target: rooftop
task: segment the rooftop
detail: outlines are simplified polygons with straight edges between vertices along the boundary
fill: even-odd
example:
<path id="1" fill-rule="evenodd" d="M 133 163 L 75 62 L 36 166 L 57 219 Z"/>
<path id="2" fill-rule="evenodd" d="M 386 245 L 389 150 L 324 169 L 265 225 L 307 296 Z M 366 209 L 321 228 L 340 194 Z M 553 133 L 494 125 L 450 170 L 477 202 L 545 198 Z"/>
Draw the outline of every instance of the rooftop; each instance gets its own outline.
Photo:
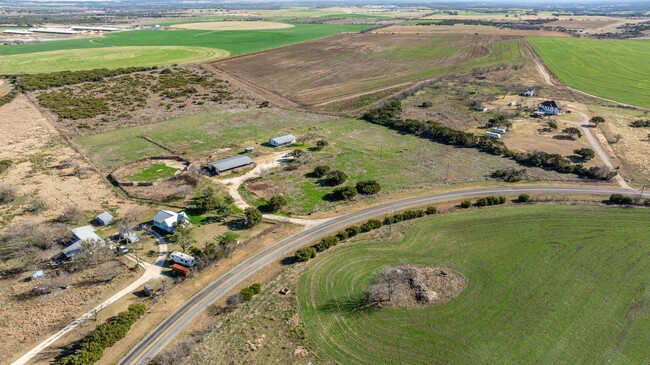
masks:
<path id="1" fill-rule="evenodd" d="M 239 167 L 245 166 L 253 163 L 253 160 L 247 156 L 243 156 L 239 155 L 241 156 L 236 156 L 216 161 L 207 165 L 212 169 L 218 171 L 225 171 Z"/>

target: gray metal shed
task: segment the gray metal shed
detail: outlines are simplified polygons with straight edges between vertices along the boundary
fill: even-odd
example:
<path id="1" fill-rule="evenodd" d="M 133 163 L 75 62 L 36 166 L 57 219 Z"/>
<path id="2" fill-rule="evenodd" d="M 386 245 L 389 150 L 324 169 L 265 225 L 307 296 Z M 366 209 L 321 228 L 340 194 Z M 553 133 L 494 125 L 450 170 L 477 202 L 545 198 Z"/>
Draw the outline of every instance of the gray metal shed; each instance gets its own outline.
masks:
<path id="1" fill-rule="evenodd" d="M 252 159 L 247 156 L 235 156 L 232 157 L 216 161 L 208 164 L 208 169 L 215 174 L 219 174 L 226 171 L 250 165 L 254 163 Z"/>

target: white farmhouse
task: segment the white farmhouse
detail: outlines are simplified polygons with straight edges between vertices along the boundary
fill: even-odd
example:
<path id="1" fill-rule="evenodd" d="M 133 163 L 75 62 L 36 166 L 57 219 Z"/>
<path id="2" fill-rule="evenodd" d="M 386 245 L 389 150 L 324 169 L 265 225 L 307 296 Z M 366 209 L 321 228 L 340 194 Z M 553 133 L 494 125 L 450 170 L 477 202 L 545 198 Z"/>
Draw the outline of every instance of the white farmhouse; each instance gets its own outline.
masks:
<path id="1" fill-rule="evenodd" d="M 168 233 L 172 233 L 178 224 L 180 224 L 183 222 L 189 222 L 189 219 L 185 212 L 176 213 L 171 211 L 164 210 L 160 210 L 155 215 L 152 220 L 154 226 L 163 230 Z"/>

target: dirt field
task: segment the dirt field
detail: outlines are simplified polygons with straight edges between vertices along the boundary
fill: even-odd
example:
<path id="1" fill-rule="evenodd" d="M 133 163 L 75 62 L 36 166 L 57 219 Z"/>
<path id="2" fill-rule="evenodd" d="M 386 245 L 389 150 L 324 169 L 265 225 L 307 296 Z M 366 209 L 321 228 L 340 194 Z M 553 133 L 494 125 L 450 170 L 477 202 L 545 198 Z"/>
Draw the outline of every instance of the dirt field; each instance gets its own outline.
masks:
<path id="1" fill-rule="evenodd" d="M 2 177 L 2 183 L 15 186 L 18 190 L 18 198 L 11 204 L 0 206 L 0 227 L 6 227 L 13 218 L 13 222 L 30 221 L 40 222 L 57 217 L 66 207 L 74 205 L 91 214 L 97 214 L 109 207 L 114 207 L 119 211 L 127 209 L 133 205 L 125 199 L 117 197 L 103 177 L 92 169 L 79 154 L 65 144 L 62 139 L 35 106 L 24 95 L 18 95 L 14 101 L 0 108 L 0 129 L 3 133 L 0 143 L 0 160 L 8 159 L 14 162 Z M 26 202 L 33 197 L 40 199 L 47 205 L 47 209 L 36 215 L 25 213 Z M 70 158 L 69 166 L 60 164 Z"/>
<path id="2" fill-rule="evenodd" d="M 355 105 L 343 105 L 347 108 L 359 108 L 377 101 L 376 94 L 389 90 L 395 93 L 416 83 L 445 73 L 466 72 L 476 67 L 481 67 L 502 63 L 523 63 L 520 45 L 513 36 L 480 35 L 354 34 L 343 34 L 257 54 L 211 63 L 210 67 L 220 75 L 224 75 L 270 100 L 274 96 L 287 101 L 288 106 L 299 106 L 318 109 L 340 110 L 346 99 L 359 99 Z"/>
<path id="3" fill-rule="evenodd" d="M 414 26 L 409 26 L 397 25 L 379 29 L 372 32 L 376 34 L 460 34 L 473 35 L 477 33 L 483 35 L 518 36 L 542 36 L 565 37 L 571 36 L 562 32 L 538 30 L 521 30 L 475 25 L 467 25 L 459 24 L 451 26 L 436 25 Z"/>
<path id="4" fill-rule="evenodd" d="M 291 28 L 295 26 L 289 24 L 266 21 L 223 21 L 219 22 L 202 22 L 172 25 L 170 28 L 181 29 L 206 30 L 224 31 L 225 30 L 254 30 L 277 29 Z"/>

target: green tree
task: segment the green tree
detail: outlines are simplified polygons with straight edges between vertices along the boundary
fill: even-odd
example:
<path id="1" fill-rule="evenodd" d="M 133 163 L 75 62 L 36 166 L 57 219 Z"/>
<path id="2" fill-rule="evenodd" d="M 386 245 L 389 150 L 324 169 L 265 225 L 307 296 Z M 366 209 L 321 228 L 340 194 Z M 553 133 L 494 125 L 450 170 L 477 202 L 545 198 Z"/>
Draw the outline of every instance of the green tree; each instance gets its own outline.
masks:
<path id="1" fill-rule="evenodd" d="M 558 125 L 556 121 L 554 120 L 550 120 L 549 122 L 548 120 L 548 125 L 549 129 L 553 130 L 557 130 L 558 129 Z"/>
<path id="2" fill-rule="evenodd" d="M 472 204 L 470 200 L 463 200 L 460 205 L 462 209 L 463 208 L 470 208 Z"/>
<path id="3" fill-rule="evenodd" d="M 569 138 L 576 140 L 574 139 L 581 138 L 582 134 L 579 128 L 575 127 L 568 127 L 564 129 L 561 131 L 569 136 Z"/>
<path id="4" fill-rule="evenodd" d="M 337 188 L 332 192 L 337 199 L 342 200 L 349 200 L 353 198 L 357 195 L 357 191 L 354 187 L 348 186 L 344 187 L 341 187 Z"/>
<path id="5" fill-rule="evenodd" d="M 347 180 L 348 177 L 346 173 L 340 170 L 334 170 L 329 172 L 326 176 L 326 183 L 331 186 L 335 186 L 339 185 L 343 183 Z"/>
<path id="6" fill-rule="evenodd" d="M 356 185 L 356 189 L 358 193 L 366 195 L 372 195 L 376 194 L 381 190 L 381 186 L 380 185 L 377 181 L 373 180 L 370 180 L 366 181 L 362 181 L 357 183 Z"/>
<path id="7" fill-rule="evenodd" d="M 313 247 L 307 247 L 299 249 L 298 249 L 295 254 L 296 259 L 300 262 L 305 262 L 311 259 L 316 257 L 316 249 Z"/>
<path id="8" fill-rule="evenodd" d="M 257 208 L 253 207 L 245 208 L 246 225 L 250 228 L 254 227 L 261 223 L 262 221 L 262 213 Z"/>
<path id="9" fill-rule="evenodd" d="M 327 175 L 331 170 L 331 167 L 326 165 L 319 165 L 321 166 L 317 166 L 314 170 L 314 174 L 318 177 L 323 177 Z"/>
<path id="10" fill-rule="evenodd" d="M 191 240 L 191 225 L 188 223 L 182 223 L 177 225 L 173 232 L 173 242 L 177 244 L 181 247 L 182 251 L 185 252 L 187 248 L 191 245 L 192 241 Z"/>
<path id="11" fill-rule="evenodd" d="M 595 156 L 595 151 L 590 148 L 580 148 L 573 151 L 575 154 L 579 156 L 586 161 L 594 158 Z"/>
<path id="12" fill-rule="evenodd" d="M 210 212 L 215 213 L 224 220 L 231 212 L 231 206 L 234 201 L 231 196 L 223 194 L 213 186 L 208 186 L 202 189 L 194 201 L 195 206 L 201 211 L 205 213 Z"/>
<path id="13" fill-rule="evenodd" d="M 598 124 L 605 122 L 605 119 L 603 117 L 599 116 L 595 116 L 591 118 L 590 121 L 594 126 L 598 126 Z"/>
<path id="14" fill-rule="evenodd" d="M 318 141 L 317 140 L 316 147 L 320 150 L 321 150 L 328 146 L 329 144 L 327 140 L 322 139 Z"/>
<path id="15" fill-rule="evenodd" d="M 275 195 L 269 200 L 267 206 L 271 212 L 276 212 L 282 209 L 288 203 L 285 197 L 281 195 Z"/>
<path id="16" fill-rule="evenodd" d="M 530 196 L 527 194 L 520 194 L 518 197 L 518 201 L 522 203 L 527 202 L 530 200 Z"/>

